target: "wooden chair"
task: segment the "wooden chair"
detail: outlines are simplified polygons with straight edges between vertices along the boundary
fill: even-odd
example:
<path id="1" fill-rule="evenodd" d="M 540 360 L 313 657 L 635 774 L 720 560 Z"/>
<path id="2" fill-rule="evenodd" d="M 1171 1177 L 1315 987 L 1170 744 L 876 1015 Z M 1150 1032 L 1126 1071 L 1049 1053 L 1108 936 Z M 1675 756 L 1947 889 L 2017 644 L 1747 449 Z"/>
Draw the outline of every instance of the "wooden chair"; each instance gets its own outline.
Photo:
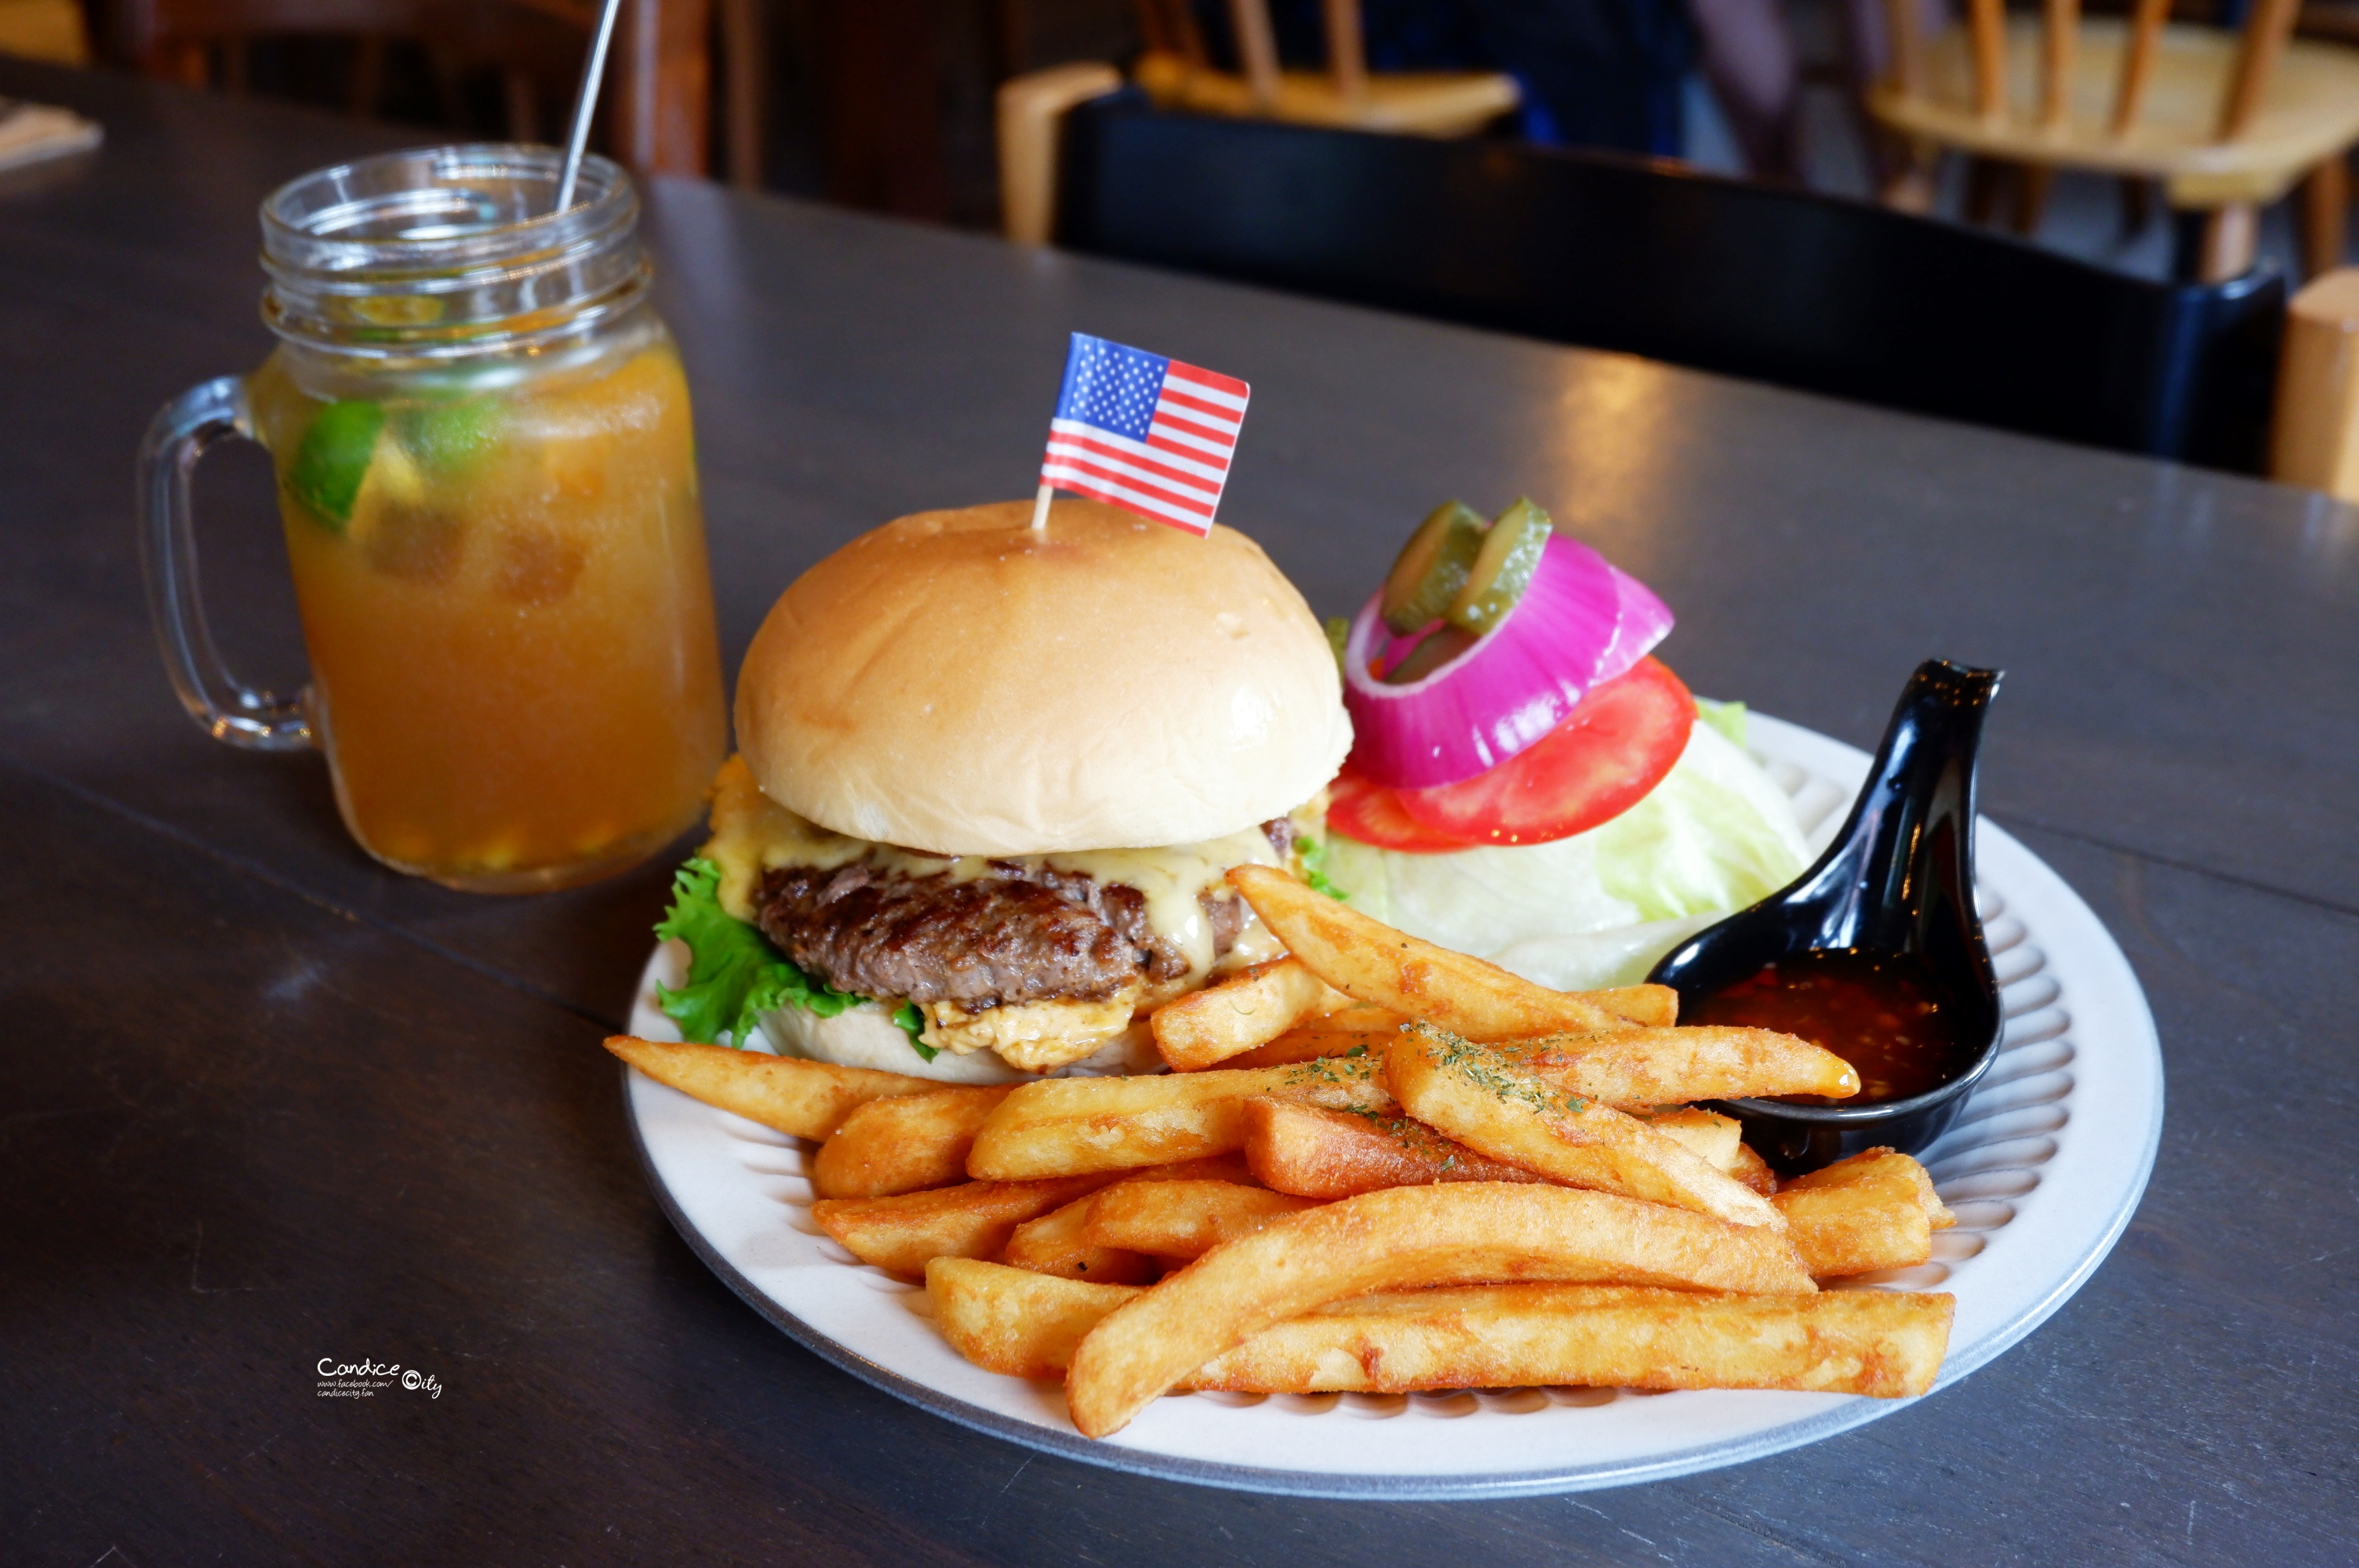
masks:
<path id="1" fill-rule="evenodd" d="M 88 31 L 81 5 L 74 0 L 0 0 L 0 54 L 78 67 L 89 64 Z"/>
<path id="2" fill-rule="evenodd" d="M 132 65 L 153 77 L 242 91 L 248 47 L 256 38 L 277 36 L 347 36 L 360 42 L 347 101 L 355 114 L 376 110 L 384 44 L 400 38 L 423 45 L 448 97 L 461 70 L 487 64 L 502 74 L 507 135 L 525 142 L 562 136 L 560 118 L 571 103 L 595 14 L 592 0 L 124 0 L 122 40 Z M 711 0 L 631 0 L 618 27 L 607 87 L 610 134 L 617 159 L 641 172 L 702 176 L 709 170 Z M 733 59 L 759 58 L 753 39 L 731 33 L 752 27 L 753 7 L 738 0 L 723 0 L 723 42 Z M 732 114 L 758 114 L 758 97 L 742 91 L 731 93 Z M 759 143 L 732 121 L 732 149 Z"/>
<path id="3" fill-rule="evenodd" d="M 1359 0 L 1323 0 L 1329 66 L 1324 73 L 1282 70 L 1266 0 L 1228 0 L 1242 70 L 1240 75 L 1212 70 L 1186 0 L 1138 0 L 1139 19 L 1148 46 L 1133 69 L 1136 81 L 1159 107 L 1197 113 L 1275 119 L 1291 123 L 1448 137 L 1469 135 L 1518 106 L 1521 93 L 1513 77 L 1489 72 L 1369 73 L 1365 63 Z"/>
<path id="4" fill-rule="evenodd" d="M 1280 70 L 1266 0 L 1230 0 L 1232 23 L 1246 70 L 1240 77 L 1213 70 L 1187 0 L 1138 0 L 1138 15 L 1147 47 L 1134 66 L 1136 84 L 1157 106 L 1173 111 L 1440 137 L 1467 135 L 1518 106 L 1521 93 L 1513 78 L 1495 73 L 1367 73 L 1357 0 L 1323 0 L 1330 57 L 1326 74 Z M 1058 126 L 1071 107 L 1119 89 L 1124 79 L 1112 66 L 1082 61 L 1013 77 L 998 90 L 996 121 L 1004 232 L 1020 243 L 1047 243 L 1054 213 Z"/>
<path id="5" fill-rule="evenodd" d="M 2345 155 L 2359 136 L 2359 51 L 2327 43 L 2288 39 L 2299 0 L 2254 0 L 2241 35 L 2165 22 L 2169 0 L 2136 0 L 2131 18 L 2080 18 L 2078 0 L 2043 0 L 2040 16 L 2006 18 L 2001 0 L 1968 0 L 1968 22 L 1928 45 L 1920 35 L 1917 0 L 1886 0 L 1893 38 L 1892 71 L 1868 93 L 1874 117 L 1922 149 L 1950 149 L 2024 167 L 2032 188 L 2017 210 L 2018 228 L 2032 227 L 2049 171 L 2064 168 L 2160 182 L 2169 205 L 2197 219 L 2180 253 L 2180 275 L 2212 282 L 2242 274 L 2256 259 L 2258 210 L 2307 178 L 2300 212 L 2306 268 L 2318 272 L 2341 258 L 2345 200 Z M 1904 202 L 1925 189 L 1921 178 L 1891 193 Z"/>
<path id="6" fill-rule="evenodd" d="M 2359 503 L 2359 268 L 2338 268 L 2310 282 L 2290 301 L 2277 384 L 2269 473 L 2281 481 L 2321 490 L 2343 500 Z"/>
<path id="7" fill-rule="evenodd" d="M 1495 142 L 1447 142 L 1158 113 L 1133 90 L 1074 105 L 1055 141 L 1054 237 L 1072 249 L 1571 343 L 1619 351 L 1855 400 L 2120 449 L 2256 471 L 2262 465 L 2285 287 L 2273 271 L 2209 285 L 2144 280 L 1994 234 L 1862 203 L 1703 176 L 1671 164 Z"/>

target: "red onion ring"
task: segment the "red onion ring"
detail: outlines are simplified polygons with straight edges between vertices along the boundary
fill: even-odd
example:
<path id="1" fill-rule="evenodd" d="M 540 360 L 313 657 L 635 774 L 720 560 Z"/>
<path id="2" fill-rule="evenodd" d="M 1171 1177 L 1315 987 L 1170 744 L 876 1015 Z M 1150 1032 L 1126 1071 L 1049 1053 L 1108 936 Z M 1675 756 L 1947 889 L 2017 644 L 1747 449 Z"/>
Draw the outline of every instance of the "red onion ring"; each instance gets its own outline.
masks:
<path id="1" fill-rule="evenodd" d="M 1494 768 L 1532 745 L 1560 724 L 1592 687 L 1635 665 L 1669 631 L 1673 619 L 1657 597 L 1584 545 L 1559 535 L 1549 538 L 1529 586 L 1503 621 L 1457 658 L 1414 683 L 1396 686 L 1379 680 L 1371 667 L 1388 667 L 1431 629 L 1403 639 L 1393 636 L 1377 617 L 1381 595 L 1373 596 L 1353 623 L 1344 658 L 1345 699 L 1357 736 L 1348 765 L 1370 782 L 1396 788 L 1425 788 L 1459 782 Z"/>
<path id="2" fill-rule="evenodd" d="M 1616 632 L 1589 684 L 1593 688 L 1628 672 L 1668 635 L 1675 622 L 1671 612 L 1656 595 L 1642 583 L 1609 564 L 1608 568 L 1615 579 L 1618 601 Z"/>

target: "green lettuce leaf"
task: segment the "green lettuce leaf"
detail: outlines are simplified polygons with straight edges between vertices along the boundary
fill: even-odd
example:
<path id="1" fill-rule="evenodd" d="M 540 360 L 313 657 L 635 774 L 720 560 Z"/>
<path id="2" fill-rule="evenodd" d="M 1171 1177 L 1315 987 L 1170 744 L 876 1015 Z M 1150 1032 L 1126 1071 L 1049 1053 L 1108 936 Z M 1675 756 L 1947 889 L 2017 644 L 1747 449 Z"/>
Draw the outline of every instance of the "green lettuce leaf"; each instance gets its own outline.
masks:
<path id="1" fill-rule="evenodd" d="M 1297 839 L 1295 848 L 1303 868 L 1305 882 L 1315 891 L 1339 902 L 1348 901 L 1349 894 L 1326 874 L 1327 843 L 1314 837 L 1304 836 Z"/>
<path id="2" fill-rule="evenodd" d="M 1344 665 L 1346 649 L 1349 640 L 1351 622 L 1345 617 L 1329 616 L 1323 623 L 1330 647 L 1340 671 Z"/>
<path id="3" fill-rule="evenodd" d="M 1735 700 L 1722 701 L 1701 697 L 1695 697 L 1699 719 L 1740 748 L 1746 746 L 1747 711 L 1745 702 Z"/>
<path id="4" fill-rule="evenodd" d="M 1598 879 L 1607 893 L 1636 907 L 1642 921 L 1652 922 L 1742 909 L 1788 884 L 1806 867 L 1806 847 L 1788 795 L 1715 721 L 1698 723 L 1680 762 L 1654 791 L 1622 815 L 1594 830 Z"/>
<path id="5" fill-rule="evenodd" d="M 761 1012 L 787 1006 L 798 1006 L 821 1017 L 833 1017 L 865 999 L 834 989 L 805 973 L 782 954 L 758 929 L 729 914 L 719 903 L 720 870 L 712 861 L 698 857 L 684 863 L 675 875 L 672 904 L 655 930 L 659 938 L 683 940 L 691 951 L 688 983 L 677 989 L 658 986 L 658 1004 L 689 1041 L 744 1046 Z"/>
<path id="6" fill-rule="evenodd" d="M 1611 929 L 1634 924 L 1641 917 L 1631 904 L 1608 893 L 1597 874 L 1594 833 L 1529 846 L 1486 846 L 1440 854 L 1414 854 L 1375 849 L 1338 834 L 1330 836 L 1327 875 L 1350 894 L 1351 907 L 1386 924 L 1462 952 L 1484 956 L 1531 937 Z"/>
<path id="7" fill-rule="evenodd" d="M 914 1051 L 925 1061 L 931 1062 L 938 1056 L 939 1050 L 925 1044 L 922 1038 L 924 1021 L 915 1003 L 905 1000 L 890 1016 L 893 1022 L 905 1032 Z"/>

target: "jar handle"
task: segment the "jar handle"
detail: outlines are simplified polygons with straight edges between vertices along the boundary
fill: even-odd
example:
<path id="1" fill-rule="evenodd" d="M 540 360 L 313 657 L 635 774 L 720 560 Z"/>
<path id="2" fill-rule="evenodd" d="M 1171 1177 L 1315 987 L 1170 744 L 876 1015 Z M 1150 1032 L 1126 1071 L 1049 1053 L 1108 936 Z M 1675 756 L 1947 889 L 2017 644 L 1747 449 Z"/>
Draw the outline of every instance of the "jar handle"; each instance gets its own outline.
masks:
<path id="1" fill-rule="evenodd" d="M 150 612 L 168 673 L 185 708 L 199 725 L 220 741 L 246 749 L 278 752 L 302 750 L 316 743 L 308 711 L 308 688 L 290 697 L 255 689 L 239 681 L 228 668 L 212 639 L 199 589 L 190 480 L 196 464 L 215 441 L 228 435 L 254 438 L 244 380 L 223 376 L 194 386 L 160 409 L 146 433 L 136 460 L 138 526 Z"/>

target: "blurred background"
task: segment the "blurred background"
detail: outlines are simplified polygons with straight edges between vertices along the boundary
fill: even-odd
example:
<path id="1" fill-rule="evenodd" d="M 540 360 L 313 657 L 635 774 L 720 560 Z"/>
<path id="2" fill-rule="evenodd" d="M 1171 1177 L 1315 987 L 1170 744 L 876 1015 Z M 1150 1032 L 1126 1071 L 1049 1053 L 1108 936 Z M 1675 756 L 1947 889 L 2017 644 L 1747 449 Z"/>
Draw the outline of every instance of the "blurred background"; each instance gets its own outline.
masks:
<path id="1" fill-rule="evenodd" d="M 1896 73 L 1893 31 L 1913 25 L 1933 41 L 1957 24 L 1948 0 L 659 0 L 639 46 L 646 72 L 665 78 L 669 120 L 654 132 L 625 90 L 597 141 L 638 165 L 979 230 L 1006 219 L 995 102 L 1010 80 L 1075 62 L 1097 62 L 1148 87 L 1159 102 L 1354 124 L 1288 103 L 1345 69 L 1371 79 L 1455 81 L 1460 101 L 1403 111 L 1456 117 L 1441 130 L 1417 123 L 1404 129 L 1678 158 L 1708 171 L 1855 199 L 1880 200 L 2034 237 L 2045 246 L 2142 276 L 2165 276 L 2173 268 L 2174 241 L 2160 182 L 1913 152 L 1868 112 L 1865 92 Z M 421 135 L 555 140 L 582 58 L 586 0 L 0 0 L 0 52 L 132 71 L 414 124 Z M 2292 18 L 2298 40 L 2359 38 L 2359 0 L 2309 0 Z M 2299 278 L 2298 209 L 2277 202 L 2260 212 L 2256 250 Z M 2245 0 L 2146 0 L 2169 5 L 2170 21 L 2233 38 L 2247 20 Z M 2132 0 L 2078 7 L 2082 27 L 2103 30 Z M 1253 81 L 1274 59 L 1281 91 L 1257 105 Z M 1486 103 L 1472 83 L 1503 77 L 1511 86 Z M 1242 102 L 1205 102 L 1226 80 Z M 618 120 L 640 113 L 636 145 Z M 1339 68 L 1335 33 L 1356 58 Z"/>
<path id="2" fill-rule="evenodd" d="M 2359 0 L 625 0 L 593 143 L 639 174 L 679 176 L 1646 357 L 1910 411 L 2275 477 L 2359 501 L 2359 269 L 2350 268 L 2349 156 L 2359 140 Z M 0 51 L 414 126 L 417 139 L 559 141 L 595 16 L 591 0 L 0 0 Z M 0 149 L 35 127 L 0 113 Z"/>

